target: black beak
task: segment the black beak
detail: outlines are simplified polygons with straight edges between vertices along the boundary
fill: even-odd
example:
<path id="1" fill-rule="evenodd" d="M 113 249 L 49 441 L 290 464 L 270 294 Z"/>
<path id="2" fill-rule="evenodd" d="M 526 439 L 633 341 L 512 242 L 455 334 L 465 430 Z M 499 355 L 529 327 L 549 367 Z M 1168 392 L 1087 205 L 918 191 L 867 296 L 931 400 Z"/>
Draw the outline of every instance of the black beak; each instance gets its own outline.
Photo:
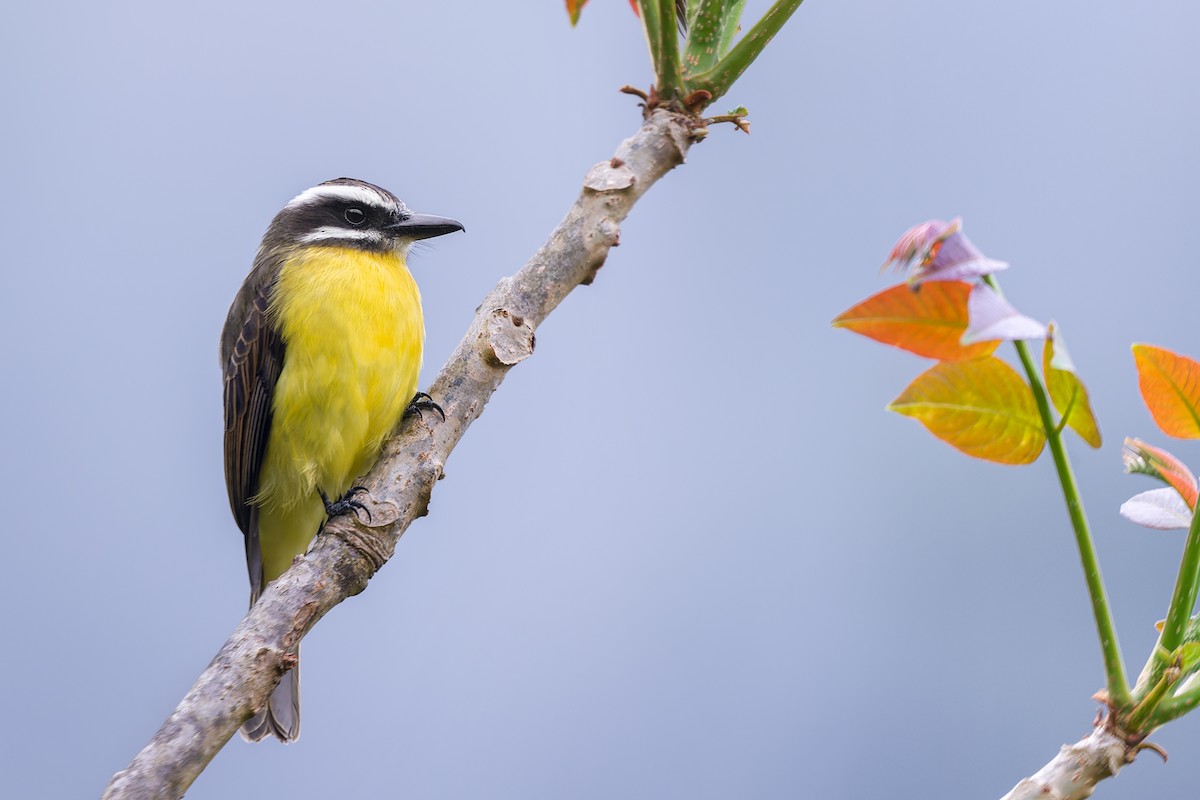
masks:
<path id="1" fill-rule="evenodd" d="M 464 226 L 456 220 L 437 216 L 420 214 L 414 214 L 387 227 L 398 236 L 414 240 L 424 239 L 465 230 Z"/>

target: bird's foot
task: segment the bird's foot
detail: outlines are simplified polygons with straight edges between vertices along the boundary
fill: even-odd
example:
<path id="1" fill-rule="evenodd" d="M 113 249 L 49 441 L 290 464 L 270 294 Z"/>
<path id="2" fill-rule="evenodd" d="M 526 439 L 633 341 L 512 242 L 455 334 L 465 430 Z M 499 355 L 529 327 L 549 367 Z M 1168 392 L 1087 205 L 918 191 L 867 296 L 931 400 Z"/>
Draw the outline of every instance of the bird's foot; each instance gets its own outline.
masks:
<path id="1" fill-rule="evenodd" d="M 418 392 L 414 397 L 412 401 L 407 407 L 404 413 L 404 417 L 407 418 L 414 416 L 420 416 L 423 420 L 423 414 L 425 410 L 436 411 L 444 422 L 446 418 L 443 409 L 433 400 L 431 396 L 423 392 Z"/>
<path id="2" fill-rule="evenodd" d="M 357 517 L 359 511 L 365 512 L 368 524 L 372 521 L 372 516 L 370 511 L 364 503 L 355 499 L 354 496 L 360 493 L 366 493 L 367 489 L 362 486 L 352 486 L 340 499 L 331 502 L 329 498 L 322 490 L 318 489 L 328 520 L 353 512 Z"/>

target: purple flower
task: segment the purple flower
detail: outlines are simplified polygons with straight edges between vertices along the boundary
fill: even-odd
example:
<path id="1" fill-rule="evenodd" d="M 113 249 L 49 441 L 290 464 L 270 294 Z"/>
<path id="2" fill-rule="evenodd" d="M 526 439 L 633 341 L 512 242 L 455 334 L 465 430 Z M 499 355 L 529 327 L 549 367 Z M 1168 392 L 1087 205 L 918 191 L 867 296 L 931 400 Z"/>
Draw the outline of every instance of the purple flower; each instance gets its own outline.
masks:
<path id="1" fill-rule="evenodd" d="M 961 280 L 974 278 L 1007 268 L 1009 264 L 987 258 L 962 232 L 961 217 L 951 221 L 929 220 L 913 227 L 903 234 L 893 248 L 883 268 L 894 266 L 898 272 L 908 273 L 908 282 L 913 285 L 925 281 Z"/>

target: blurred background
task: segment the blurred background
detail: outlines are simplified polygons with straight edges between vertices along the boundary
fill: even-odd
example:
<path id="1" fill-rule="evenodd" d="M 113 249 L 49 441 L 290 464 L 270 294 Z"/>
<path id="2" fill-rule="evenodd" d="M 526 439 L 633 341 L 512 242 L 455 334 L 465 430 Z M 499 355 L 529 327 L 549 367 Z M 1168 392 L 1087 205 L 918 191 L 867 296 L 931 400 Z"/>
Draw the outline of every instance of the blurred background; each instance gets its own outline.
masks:
<path id="1" fill-rule="evenodd" d="M 1169 599 L 1183 535 L 1140 530 L 1116 515 L 1121 501 L 1153 484 L 1121 473 L 1121 437 L 1139 435 L 1200 467 L 1196 444 L 1163 441 L 1140 402 L 1129 344 L 1141 340 L 1200 357 L 1194 310 L 1200 289 L 1191 242 L 1200 173 L 1195 4 L 963 3 L 950 0 L 811 0 L 714 111 L 748 106 L 753 135 L 720 126 L 636 207 L 596 284 L 577 290 L 539 330 L 537 355 L 514 370 L 451 458 L 428 517 L 415 523 L 369 590 L 331 612 L 304 643 L 304 734 L 292 747 L 231 741 L 189 791 L 188 798 L 374 796 L 437 798 L 997 797 L 1089 730 L 1103 673 L 1079 564 L 1049 457 L 1023 469 L 972 461 L 885 408 L 926 362 L 829 326 L 834 315 L 887 284 L 877 271 L 896 237 L 916 221 L 963 215 L 967 234 L 990 256 L 1012 262 L 1003 287 L 1023 313 L 1060 324 L 1107 437 L 1099 452 L 1070 440 L 1131 673 L 1141 668 Z M 482 296 L 540 245 L 576 196 L 582 176 L 640 124 L 637 103 L 616 88 L 651 80 L 639 24 L 624 0 L 592 0 L 573 30 L 561 3 L 393 3 L 8 3 L 0 14 L 3 400 L 0 476 L 8 492 L 0 683 L 0 796 L 95 797 L 152 735 L 244 614 L 247 592 L 241 537 L 228 511 L 223 478 L 218 331 L 270 217 L 293 195 L 326 178 L 355 175 L 390 188 L 415 209 L 462 219 L 469 233 L 437 240 L 411 260 L 424 294 L 428 329 L 424 386 L 456 344 Z M 1200 782 L 1200 713 L 1153 737 L 1172 754 L 1168 766 L 1149 754 L 1099 790 L 1106 799 L 1164 796 Z"/>

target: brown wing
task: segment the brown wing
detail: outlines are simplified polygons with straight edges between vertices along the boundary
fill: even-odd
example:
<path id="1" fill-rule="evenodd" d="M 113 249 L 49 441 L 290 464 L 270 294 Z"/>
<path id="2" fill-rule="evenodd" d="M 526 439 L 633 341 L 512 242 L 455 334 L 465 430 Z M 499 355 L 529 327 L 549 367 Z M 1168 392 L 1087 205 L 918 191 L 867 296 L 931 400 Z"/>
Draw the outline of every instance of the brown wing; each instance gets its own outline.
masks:
<path id="1" fill-rule="evenodd" d="M 283 364 L 284 344 L 279 332 L 267 316 L 272 283 L 265 280 L 243 306 L 244 319 L 239 327 L 232 317 L 227 324 L 227 331 L 237 330 L 237 337 L 227 349 L 224 382 L 225 435 L 224 446 L 226 482 L 231 510 L 246 539 L 246 551 L 252 589 L 252 602 L 261 589 L 262 573 L 257 524 L 257 510 L 250 502 L 257 492 L 258 480 L 272 422 L 272 396 Z"/>

